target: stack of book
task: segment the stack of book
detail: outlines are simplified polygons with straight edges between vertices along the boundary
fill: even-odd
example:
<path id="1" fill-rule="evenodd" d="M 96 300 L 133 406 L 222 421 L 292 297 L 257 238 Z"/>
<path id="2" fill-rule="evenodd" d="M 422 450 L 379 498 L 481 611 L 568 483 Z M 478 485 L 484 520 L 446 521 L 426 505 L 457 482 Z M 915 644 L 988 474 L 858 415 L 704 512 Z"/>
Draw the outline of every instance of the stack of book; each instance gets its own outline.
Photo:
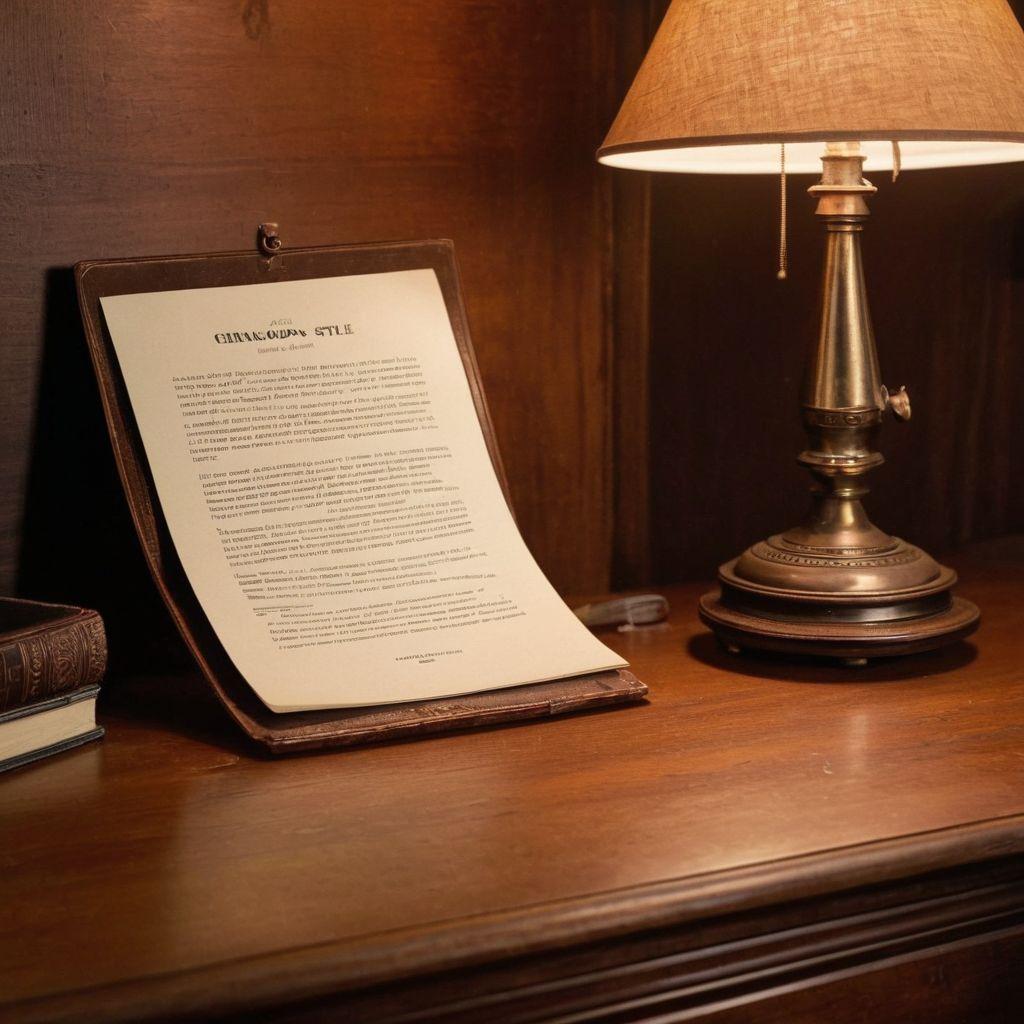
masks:
<path id="1" fill-rule="evenodd" d="M 95 704 L 107 659 L 106 637 L 101 617 L 92 610 L 0 597 L 0 773 L 101 737 L 104 730 L 96 725 Z"/>

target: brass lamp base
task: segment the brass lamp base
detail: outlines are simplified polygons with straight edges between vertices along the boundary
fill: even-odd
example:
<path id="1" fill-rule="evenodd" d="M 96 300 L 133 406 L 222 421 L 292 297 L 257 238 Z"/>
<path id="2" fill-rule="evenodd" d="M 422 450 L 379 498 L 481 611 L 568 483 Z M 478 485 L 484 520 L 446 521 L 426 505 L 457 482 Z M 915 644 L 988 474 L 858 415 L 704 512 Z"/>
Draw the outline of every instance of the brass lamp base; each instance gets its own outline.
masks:
<path id="1" fill-rule="evenodd" d="M 866 197 L 876 190 L 862 176 L 863 157 L 857 143 L 828 143 L 824 157 L 822 180 L 810 189 L 827 232 L 821 328 L 804 383 L 801 405 L 808 446 L 797 459 L 814 477 L 810 510 L 801 525 L 755 545 L 719 570 L 720 592 L 705 595 L 700 602 L 700 616 L 727 647 L 823 655 L 862 665 L 868 657 L 908 654 L 942 646 L 971 634 L 979 621 L 978 607 L 951 594 L 957 576 L 918 548 L 886 534 L 871 523 L 860 500 L 867 492 L 863 477 L 884 460 L 872 446 L 887 410 L 903 421 L 911 419 L 910 402 L 904 387 L 893 393 L 882 386 L 864 284 L 860 238 L 868 212 Z"/>
<path id="2" fill-rule="evenodd" d="M 726 648 L 735 652 L 749 649 L 835 658 L 852 665 L 862 665 L 870 658 L 911 654 L 944 646 L 970 635 L 978 625 L 980 614 L 977 606 L 950 593 L 957 574 L 933 561 L 926 553 L 894 538 L 883 551 L 844 554 L 821 547 L 815 555 L 777 536 L 748 550 L 744 555 L 722 566 L 719 573 L 720 591 L 706 594 L 700 600 L 699 615 Z"/>

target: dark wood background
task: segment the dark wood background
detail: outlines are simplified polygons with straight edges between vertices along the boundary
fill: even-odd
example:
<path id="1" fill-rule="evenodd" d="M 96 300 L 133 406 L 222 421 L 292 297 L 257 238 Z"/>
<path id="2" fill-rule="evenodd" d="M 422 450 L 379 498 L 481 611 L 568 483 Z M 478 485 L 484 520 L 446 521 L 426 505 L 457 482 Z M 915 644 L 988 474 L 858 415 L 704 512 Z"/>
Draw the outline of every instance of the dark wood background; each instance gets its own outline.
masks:
<path id="1" fill-rule="evenodd" d="M 0 264 L 3 335 L 0 350 L 0 591 L 97 604 L 116 630 L 140 609 L 159 618 L 114 473 L 78 321 L 70 269 L 77 259 L 246 248 L 259 220 L 279 220 L 286 245 L 441 236 L 457 242 L 475 344 L 523 531 L 544 569 L 565 593 L 699 576 L 762 534 L 784 527 L 801 513 L 805 481 L 792 460 L 801 443 L 795 404 L 803 352 L 814 330 L 822 243 L 798 178 L 791 181 L 792 274 L 784 286 L 774 281 L 777 182 L 770 178 L 647 176 L 597 167 L 592 158 L 664 5 L 663 0 L 312 0 L 302 3 L 271 0 L 8 0 L 5 11 L 0 172 L 5 248 Z M 1017 344 L 1024 255 L 1024 171 L 1013 167 L 916 173 L 880 187 L 865 247 L 885 380 L 909 386 L 916 405 L 913 423 L 886 429 L 872 509 L 881 525 L 936 548 L 1024 528 L 1024 477 L 1016 404 L 1024 389 L 1024 359 Z"/>
<path id="2" fill-rule="evenodd" d="M 311 0 L 302 3 L 271 0 L 15 0 L 4 5 L 3 143 L 0 147 L 5 249 L 0 265 L 2 422 L 0 438 L 0 591 L 91 602 L 116 618 L 150 593 L 112 466 L 78 321 L 70 268 L 78 259 L 238 249 L 253 245 L 258 221 L 278 220 L 286 246 L 398 238 L 451 237 L 460 256 L 471 327 L 523 531 L 557 586 L 578 591 L 607 586 L 611 540 L 609 297 L 611 178 L 594 164 L 593 150 L 614 113 L 617 1 Z"/>

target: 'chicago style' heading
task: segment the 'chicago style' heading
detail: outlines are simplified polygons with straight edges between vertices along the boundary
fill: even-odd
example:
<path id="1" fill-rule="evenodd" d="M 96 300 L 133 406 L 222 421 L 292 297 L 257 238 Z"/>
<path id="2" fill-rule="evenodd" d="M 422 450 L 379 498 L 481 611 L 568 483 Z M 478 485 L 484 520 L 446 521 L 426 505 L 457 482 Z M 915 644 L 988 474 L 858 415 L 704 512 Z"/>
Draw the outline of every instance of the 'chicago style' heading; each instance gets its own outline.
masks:
<path id="1" fill-rule="evenodd" d="M 351 324 L 318 325 L 310 330 L 294 327 L 276 326 L 260 331 L 230 331 L 213 334 L 216 344 L 232 344 L 250 342 L 281 341 L 293 338 L 306 338 L 311 333 L 317 337 L 339 337 L 356 333 Z"/>

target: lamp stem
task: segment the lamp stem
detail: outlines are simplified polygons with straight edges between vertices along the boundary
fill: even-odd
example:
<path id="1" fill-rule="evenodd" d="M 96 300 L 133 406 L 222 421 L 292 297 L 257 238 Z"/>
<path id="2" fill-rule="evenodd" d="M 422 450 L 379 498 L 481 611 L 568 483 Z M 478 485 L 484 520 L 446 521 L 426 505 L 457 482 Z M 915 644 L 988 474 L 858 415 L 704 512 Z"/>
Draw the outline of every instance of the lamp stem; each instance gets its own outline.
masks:
<path id="1" fill-rule="evenodd" d="M 870 523 L 859 499 L 868 492 L 862 476 L 885 460 L 873 447 L 887 403 L 887 395 L 881 381 L 866 292 L 861 255 L 861 233 L 869 212 L 865 198 L 877 190 L 862 175 L 864 157 L 857 143 L 830 143 L 823 158 L 822 180 L 809 191 L 818 198 L 817 215 L 825 222 L 826 238 L 821 328 L 806 374 L 801 405 L 809 446 L 798 458 L 814 477 L 812 510 L 802 524 L 784 534 L 786 540 L 800 546 L 829 548 L 829 553 L 866 553 L 891 547 L 891 538 Z"/>

